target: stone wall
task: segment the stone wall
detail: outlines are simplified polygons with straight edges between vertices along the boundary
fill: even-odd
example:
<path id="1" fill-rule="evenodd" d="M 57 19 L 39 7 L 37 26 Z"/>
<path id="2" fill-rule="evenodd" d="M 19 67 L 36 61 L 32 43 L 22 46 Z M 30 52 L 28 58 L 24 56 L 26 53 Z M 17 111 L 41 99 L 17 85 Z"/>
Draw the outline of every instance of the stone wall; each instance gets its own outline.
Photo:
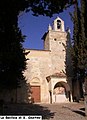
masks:
<path id="1" fill-rule="evenodd" d="M 41 102 L 48 102 L 49 100 L 48 86 L 46 78 L 48 75 L 52 74 L 52 67 L 51 60 L 50 51 L 45 51 L 41 50 L 43 51 L 35 50 L 29 50 L 30 52 L 28 56 L 26 57 L 30 59 L 27 61 L 27 69 L 24 74 L 25 74 L 27 81 L 28 83 L 29 81 L 31 85 L 33 79 L 36 78 L 38 78 L 40 80 L 41 92 Z"/>

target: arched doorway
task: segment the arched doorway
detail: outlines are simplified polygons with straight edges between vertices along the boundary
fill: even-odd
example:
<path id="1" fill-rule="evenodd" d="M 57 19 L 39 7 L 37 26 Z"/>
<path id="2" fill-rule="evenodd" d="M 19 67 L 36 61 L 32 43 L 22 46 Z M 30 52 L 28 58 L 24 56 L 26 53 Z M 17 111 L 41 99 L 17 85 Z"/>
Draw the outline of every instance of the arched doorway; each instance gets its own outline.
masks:
<path id="1" fill-rule="evenodd" d="M 31 96 L 32 102 L 36 102 L 35 103 L 42 101 L 40 100 L 41 96 L 41 90 L 40 79 L 36 77 L 35 77 L 30 81 L 31 91 Z"/>
<path id="2" fill-rule="evenodd" d="M 70 101 L 70 89 L 69 85 L 65 82 L 63 81 L 59 81 L 61 82 L 57 82 L 54 86 L 53 90 L 53 94 L 55 97 L 55 103 L 65 102 Z"/>

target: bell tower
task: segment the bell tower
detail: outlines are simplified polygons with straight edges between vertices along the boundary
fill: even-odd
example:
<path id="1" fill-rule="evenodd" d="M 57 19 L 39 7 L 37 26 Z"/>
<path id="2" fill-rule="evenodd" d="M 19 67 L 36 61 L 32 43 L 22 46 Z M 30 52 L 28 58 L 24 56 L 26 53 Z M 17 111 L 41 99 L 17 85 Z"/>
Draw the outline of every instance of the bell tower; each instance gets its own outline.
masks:
<path id="1" fill-rule="evenodd" d="M 48 31 L 44 34 L 42 39 L 44 39 L 44 50 L 47 50 L 56 51 L 54 50 L 59 51 L 60 47 L 61 47 L 63 46 L 59 44 L 66 44 L 66 34 L 64 26 L 64 22 L 61 18 L 57 17 L 53 22 L 53 23 L 52 27 L 49 23 L 48 30 Z"/>
<path id="2" fill-rule="evenodd" d="M 51 56 L 53 66 L 53 68 L 55 72 L 57 71 L 61 72 L 62 70 L 65 71 L 65 63 L 64 63 L 66 55 L 66 51 L 65 49 L 67 37 L 66 38 L 67 34 L 65 31 L 64 24 L 64 22 L 61 18 L 57 17 L 53 22 L 53 23 L 52 27 L 51 25 L 49 25 L 48 30 L 49 31 L 45 33 L 43 37 L 44 41 L 44 50 L 50 50 L 51 52 L 51 54 L 52 58 Z"/>

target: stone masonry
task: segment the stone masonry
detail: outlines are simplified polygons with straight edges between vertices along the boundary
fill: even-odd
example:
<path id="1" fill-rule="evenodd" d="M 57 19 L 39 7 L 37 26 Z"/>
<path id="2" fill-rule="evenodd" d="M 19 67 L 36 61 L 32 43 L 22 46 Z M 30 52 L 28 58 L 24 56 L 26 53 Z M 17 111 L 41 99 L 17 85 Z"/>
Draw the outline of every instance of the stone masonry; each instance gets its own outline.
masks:
<path id="1" fill-rule="evenodd" d="M 49 25 L 48 30 L 49 31 L 44 34 L 42 39 L 44 40 L 44 50 L 34 50 L 28 49 L 25 51 L 30 51 L 30 52 L 27 56 L 27 57 L 29 60 L 27 62 L 27 69 L 24 74 L 25 74 L 27 81 L 27 83 L 30 83 L 32 89 L 32 85 L 34 90 L 34 86 L 35 87 L 41 88 L 37 90 L 39 95 L 38 101 L 37 102 L 46 103 L 55 102 L 55 98 L 56 96 L 59 100 L 58 95 L 53 93 L 54 89 L 54 86 L 59 82 L 63 82 L 63 81 L 67 84 L 66 78 L 64 74 L 65 70 L 65 63 L 66 53 L 65 49 L 66 41 L 66 35 L 67 35 L 64 29 L 64 21 L 58 17 L 54 20 L 53 25 L 54 26 Z M 54 84 L 51 77 L 50 82 L 46 78 L 49 76 L 55 75 L 57 74 L 54 79 Z M 64 99 L 63 102 L 65 102 L 67 100 L 65 94 L 63 96 L 61 93 L 62 98 Z M 31 89 L 32 93 L 31 96 L 36 91 L 32 90 Z M 65 88 L 63 89 L 68 89 L 64 87 L 66 86 L 61 86 Z M 50 85 L 53 84 L 53 87 Z M 59 86 L 60 85 L 56 86 L 59 87 Z M 34 95 L 33 97 L 35 97 Z M 36 97 L 35 99 L 37 99 Z M 52 98 L 52 102 L 51 100 Z M 35 102 L 37 101 L 33 101 Z M 57 100 L 56 101 L 57 103 Z M 61 100 L 60 101 L 61 103 Z"/>

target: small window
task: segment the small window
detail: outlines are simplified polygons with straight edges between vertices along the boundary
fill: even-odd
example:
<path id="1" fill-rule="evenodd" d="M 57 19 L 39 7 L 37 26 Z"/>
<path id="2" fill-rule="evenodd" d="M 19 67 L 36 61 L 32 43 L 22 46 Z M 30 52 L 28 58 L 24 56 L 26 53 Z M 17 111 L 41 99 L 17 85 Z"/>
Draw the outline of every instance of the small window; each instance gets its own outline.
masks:
<path id="1" fill-rule="evenodd" d="M 61 27 L 61 21 L 59 20 L 57 20 L 57 28 L 60 29 Z"/>
<path id="2" fill-rule="evenodd" d="M 54 42 L 55 41 L 58 39 L 54 38 Z"/>

